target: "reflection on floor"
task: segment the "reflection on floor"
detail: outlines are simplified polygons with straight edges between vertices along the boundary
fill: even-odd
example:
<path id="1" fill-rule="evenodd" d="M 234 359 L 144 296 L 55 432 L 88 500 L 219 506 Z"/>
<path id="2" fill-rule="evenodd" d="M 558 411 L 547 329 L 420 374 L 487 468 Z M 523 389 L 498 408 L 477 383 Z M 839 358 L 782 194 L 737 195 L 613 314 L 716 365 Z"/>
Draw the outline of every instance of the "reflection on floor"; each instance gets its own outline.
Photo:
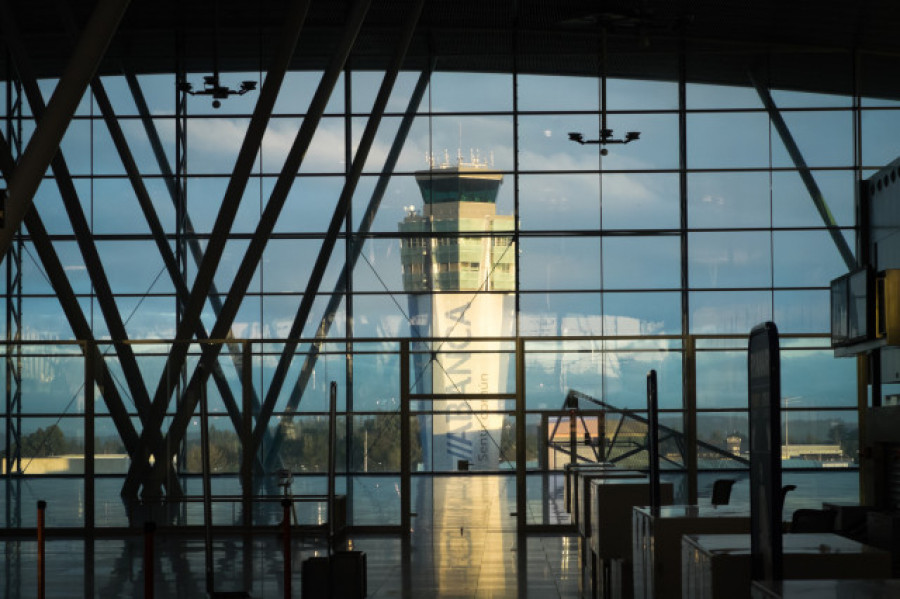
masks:
<path id="1" fill-rule="evenodd" d="M 508 598 L 574 598 L 579 596 L 579 541 L 577 536 L 541 535 L 517 536 L 513 476 L 424 477 L 415 487 L 413 530 L 406 552 L 399 536 L 353 536 L 341 547 L 366 552 L 368 567 L 368 596 L 376 599 L 398 597 Z M 101 533 L 92 538 L 62 538 L 50 528 L 46 549 L 46 598 L 93 597 L 104 599 L 144 597 L 144 539 L 140 533 L 124 538 L 109 538 Z M 249 538 L 234 534 L 215 534 L 213 541 L 213 579 L 216 592 L 247 590 L 253 598 L 285 598 L 283 581 L 284 563 L 281 538 L 272 531 Z M 167 534 L 160 530 L 154 541 L 154 597 L 194 599 L 206 595 L 206 555 L 203 535 Z M 37 544 L 35 538 L 0 538 L 0 597 L 13 599 L 37 597 Z M 326 554 L 324 542 L 293 540 L 291 565 L 293 597 L 302 596 L 301 564 L 309 557 Z"/>
<path id="2" fill-rule="evenodd" d="M 353 549 L 367 552 L 369 598 L 404 597 L 509 597 L 574 598 L 578 596 L 578 541 L 575 537 L 529 536 L 525 541 L 524 574 L 520 565 L 519 547 L 514 533 L 446 530 L 428 539 L 421 535 L 413 546 L 408 568 L 404 568 L 400 541 L 396 538 L 362 537 L 351 539 Z M 96 539 L 92 541 L 50 538 L 46 544 L 46 598 L 117 597 L 144 597 L 143 539 L 137 537 L 124 540 Z M 214 582 L 216 591 L 249 590 L 253 598 L 284 598 L 282 545 L 277 538 L 257 538 L 248 543 L 239 537 L 214 541 Z M 204 597 L 205 585 L 205 559 L 203 539 L 156 538 L 154 596 L 175 599 Z M 1 540 L 0 596 L 11 599 L 37 597 L 37 549 L 36 540 Z M 293 597 L 301 596 L 301 562 L 308 557 L 325 553 L 295 542 L 292 563 Z"/>

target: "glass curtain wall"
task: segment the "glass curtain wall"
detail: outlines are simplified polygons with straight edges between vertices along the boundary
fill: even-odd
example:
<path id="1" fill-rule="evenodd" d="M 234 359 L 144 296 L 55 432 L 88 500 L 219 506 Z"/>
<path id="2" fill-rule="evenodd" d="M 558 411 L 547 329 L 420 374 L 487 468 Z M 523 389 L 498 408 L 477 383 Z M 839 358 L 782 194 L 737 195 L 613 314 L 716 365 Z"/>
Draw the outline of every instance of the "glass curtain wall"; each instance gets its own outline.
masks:
<path id="1" fill-rule="evenodd" d="M 746 474 L 736 460 L 747 452 L 746 335 L 755 324 L 773 319 L 782 334 L 785 461 L 785 482 L 798 484 L 788 509 L 825 499 L 852 500 L 857 497 L 856 361 L 834 358 L 829 347 L 829 281 L 849 270 L 764 99 L 772 99 L 849 248 L 856 247 L 854 214 L 858 181 L 895 158 L 900 103 L 865 95 L 866 59 L 844 54 L 792 54 L 789 59 L 829 73 L 857 95 L 806 93 L 781 76 L 782 55 L 763 55 L 744 85 L 722 85 L 705 77 L 702 49 L 667 51 L 670 68 L 653 81 L 622 76 L 641 52 L 612 54 L 604 99 L 598 77 L 529 74 L 527 53 L 513 55 L 507 73 L 459 73 L 435 69 L 420 100 L 415 92 L 422 73 L 401 71 L 359 182 L 350 188 L 350 173 L 383 73 L 345 69 L 321 119 L 245 292 L 235 281 L 322 73 L 288 72 L 221 257 L 200 321 L 211 331 L 228 293 L 244 295 L 228 335 L 251 340 L 251 368 L 241 371 L 240 348 L 225 347 L 217 359 L 223 375 L 207 384 L 215 493 L 239 494 L 240 444 L 231 408 L 247 394 L 273 406 L 260 453 L 269 478 L 280 468 L 293 471 L 293 493 L 325 493 L 325 444 L 331 381 L 338 388 L 338 492 L 350 495 L 350 522 L 362 526 L 398 526 L 401 460 L 420 470 L 437 449 L 414 444 L 409 456 L 400 455 L 400 339 L 437 336 L 429 352 L 447 350 L 460 335 L 525 339 L 525 422 L 515 422 L 509 402 L 485 410 L 505 417 L 496 441 L 502 454 L 510 451 L 514 427 L 527 426 L 530 523 L 559 525 L 566 517 L 541 507 L 562 499 L 546 476 L 555 470 L 540 452 L 570 390 L 642 416 L 646 371 L 658 371 L 662 423 L 677 433 L 694 428 L 699 439 L 697 492 L 704 497 L 722 468 L 734 469 L 736 497 L 747 501 Z M 59 172 L 49 172 L 34 201 L 92 338 L 115 342 L 125 330 L 140 378 L 135 379 L 119 344 L 97 345 L 111 377 L 96 389 L 91 427 L 86 426 L 84 358 L 54 280 L 27 230 L 3 265 L 6 318 L 0 321 L 8 347 L 2 429 L 6 526 L 32 526 L 30 511 L 11 517 L 11 508 L 53 494 L 96 497 L 95 524 L 115 526 L 128 521 L 117 497 L 131 466 L 121 426 L 102 399 L 114 384 L 136 436 L 155 425 L 136 407 L 166 379 L 180 392 L 188 385 L 204 345 L 192 345 L 183 368 L 170 372 L 166 361 L 184 306 L 96 100 L 89 94 L 80 105 L 60 147 L 76 194 L 74 202 L 59 190 Z M 185 97 L 172 74 L 101 78 L 183 283 L 193 285 L 250 119 L 257 95 L 234 96 L 216 110 L 205 97 Z M 34 128 L 33 109 L 13 81 L 4 84 L 4 134 L 18 156 Z M 187 492 L 199 493 L 199 420 L 191 418 L 174 455 Z M 353 197 L 318 287 L 307 286 L 340 195 Z M 95 478 L 48 459 L 85 454 L 85 430 L 94 435 Z M 640 140 L 619 145 L 574 144 L 571 131 L 595 140 L 604 121 L 617 137 L 640 131 Z M 485 350 L 504 355 L 495 392 L 516 392 L 510 344 Z M 492 297 L 491 325 L 473 325 L 463 315 L 480 298 Z M 668 475 L 681 482 L 680 500 L 690 499 L 683 456 L 667 455 Z M 423 360 L 413 379 L 435 382 L 450 361 Z M 74 220 L 84 220 L 99 260 L 85 259 Z M 60 526 L 85 525 L 77 510 L 52 516 Z M 164 433 L 176 417 L 177 400 L 170 401 L 160 427 Z M 232 79 L 262 81 L 265 73 L 234 73 Z M 45 101 L 56 82 L 41 81 Z M 470 183 L 492 179 L 491 191 Z M 684 394 L 693 378 L 695 398 Z"/>

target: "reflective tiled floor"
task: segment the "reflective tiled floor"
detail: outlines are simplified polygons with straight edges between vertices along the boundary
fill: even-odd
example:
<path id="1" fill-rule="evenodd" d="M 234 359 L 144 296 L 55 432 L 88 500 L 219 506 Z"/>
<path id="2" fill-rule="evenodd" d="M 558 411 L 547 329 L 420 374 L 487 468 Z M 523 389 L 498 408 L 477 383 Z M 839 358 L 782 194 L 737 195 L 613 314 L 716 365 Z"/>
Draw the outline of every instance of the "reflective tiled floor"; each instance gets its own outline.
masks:
<path id="1" fill-rule="evenodd" d="M 432 535 L 420 534 L 412 545 L 406 565 L 399 539 L 386 537 L 357 537 L 350 541 L 354 550 L 365 551 L 368 564 L 368 596 L 375 598 L 404 597 L 508 597 L 573 598 L 578 596 L 578 541 L 574 538 L 555 536 L 528 536 L 520 547 L 514 533 L 448 530 Z M 137 537 L 126 540 L 97 539 L 92 541 L 49 538 L 45 548 L 46 598 L 95 597 L 105 599 L 115 597 L 144 598 L 144 577 L 143 540 Z M 282 547 L 278 538 L 257 538 L 247 544 L 239 537 L 214 541 L 213 577 L 215 591 L 249 590 L 253 598 L 284 598 Z M 169 598 L 203 598 L 205 587 L 205 556 L 203 540 L 156 538 L 154 569 L 154 596 Z M 1 540 L 0 596 L 11 599 L 37 597 L 37 545 L 35 540 Z M 307 557 L 325 553 L 295 541 L 292 559 L 293 598 L 302 596 L 301 564 Z"/>
<path id="2" fill-rule="evenodd" d="M 397 597 L 496 598 L 574 598 L 579 596 L 579 541 L 577 537 L 516 535 L 509 490 L 501 477 L 436 478 L 417 493 L 413 529 L 407 549 L 397 536 L 353 536 L 341 547 L 366 552 L 368 596 L 376 599 Z M 125 538 L 60 538 L 49 531 L 46 546 L 46 598 L 96 597 L 101 599 L 145 597 L 144 538 L 139 534 Z M 217 592 L 247 590 L 253 598 L 284 598 L 284 554 L 280 537 L 271 532 L 251 538 L 218 534 L 213 537 L 212 566 L 213 587 Z M 158 533 L 154 542 L 153 597 L 193 599 L 206 596 L 207 562 L 204 538 Z M 37 545 L 34 538 L 0 539 L 0 597 L 12 599 L 37 597 Z M 291 567 L 292 597 L 302 597 L 302 563 L 309 557 L 326 554 L 322 543 L 293 539 Z"/>

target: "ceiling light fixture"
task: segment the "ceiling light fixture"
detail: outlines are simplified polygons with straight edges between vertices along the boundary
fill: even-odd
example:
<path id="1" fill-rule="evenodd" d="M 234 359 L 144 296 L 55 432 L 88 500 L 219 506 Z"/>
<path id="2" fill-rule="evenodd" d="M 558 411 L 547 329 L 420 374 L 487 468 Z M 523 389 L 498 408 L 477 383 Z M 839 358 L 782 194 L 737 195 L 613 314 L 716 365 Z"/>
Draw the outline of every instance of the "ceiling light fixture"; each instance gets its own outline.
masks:
<path id="1" fill-rule="evenodd" d="M 192 95 L 205 95 L 213 97 L 212 107 L 218 109 L 221 105 L 221 101 L 232 95 L 243 95 L 256 89 L 258 83 L 252 80 L 242 81 L 239 88 L 235 89 L 222 85 L 219 77 L 218 42 L 218 1 L 214 1 L 213 33 L 213 73 L 203 77 L 203 89 L 194 90 L 192 84 L 182 79 L 177 84 L 178 90 Z"/>
<path id="2" fill-rule="evenodd" d="M 586 140 L 581 132 L 568 132 L 569 140 L 583 145 L 590 144 L 598 144 L 602 146 L 609 144 L 626 144 L 640 139 L 640 131 L 628 131 L 622 139 L 613 138 L 613 130 L 607 127 L 607 92 L 606 87 L 607 65 L 607 27 L 601 26 L 601 34 L 600 66 L 601 126 L 598 139 Z M 604 146 L 600 151 L 600 155 L 607 156 L 608 150 Z"/>

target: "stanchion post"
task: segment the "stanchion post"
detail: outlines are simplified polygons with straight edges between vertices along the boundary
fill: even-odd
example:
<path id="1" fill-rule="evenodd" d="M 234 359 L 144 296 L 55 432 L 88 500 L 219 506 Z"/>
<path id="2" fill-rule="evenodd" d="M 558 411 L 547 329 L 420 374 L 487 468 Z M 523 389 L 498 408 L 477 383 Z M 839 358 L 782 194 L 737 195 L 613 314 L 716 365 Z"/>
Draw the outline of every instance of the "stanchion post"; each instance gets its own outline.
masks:
<path id="1" fill-rule="evenodd" d="M 45 500 L 39 500 L 37 503 L 37 562 L 38 571 L 37 594 L 38 599 L 44 599 L 46 590 L 45 581 L 45 512 L 47 504 Z"/>
<path id="2" fill-rule="evenodd" d="M 145 599 L 153 599 L 154 595 L 154 544 L 155 522 L 149 521 L 144 524 L 144 595 Z"/>
<path id="3" fill-rule="evenodd" d="M 284 595 L 285 599 L 292 598 L 291 585 L 292 578 L 291 573 L 291 538 L 290 523 L 291 507 L 292 501 L 288 498 L 282 498 L 281 503 L 283 510 L 283 518 L 282 522 L 283 540 L 284 568 Z"/>

